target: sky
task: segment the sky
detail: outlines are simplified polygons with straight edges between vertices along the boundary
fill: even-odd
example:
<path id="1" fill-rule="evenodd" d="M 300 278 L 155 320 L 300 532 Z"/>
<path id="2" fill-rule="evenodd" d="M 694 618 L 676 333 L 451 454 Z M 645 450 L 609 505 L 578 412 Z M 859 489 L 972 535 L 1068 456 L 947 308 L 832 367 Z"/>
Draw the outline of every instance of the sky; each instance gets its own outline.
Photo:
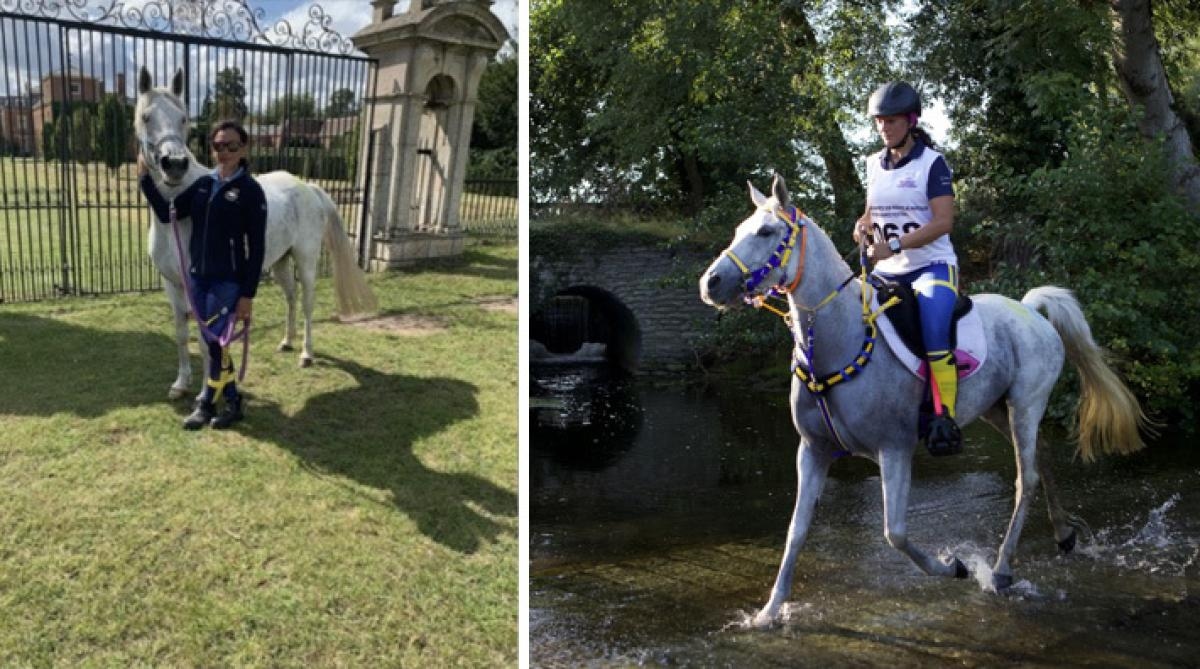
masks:
<path id="1" fill-rule="evenodd" d="M 246 0 L 251 7 L 263 10 L 270 26 L 280 18 L 288 21 L 294 30 L 299 30 L 308 20 L 307 11 L 312 4 L 319 5 L 333 20 L 331 28 L 344 36 L 349 37 L 369 23 L 373 8 L 367 0 Z M 497 0 L 491 7 L 491 11 L 502 21 L 512 37 L 519 39 L 517 28 L 518 17 L 517 0 Z M 399 0 L 396 4 L 395 12 L 400 13 L 406 10 L 409 4 L 408 0 Z"/>

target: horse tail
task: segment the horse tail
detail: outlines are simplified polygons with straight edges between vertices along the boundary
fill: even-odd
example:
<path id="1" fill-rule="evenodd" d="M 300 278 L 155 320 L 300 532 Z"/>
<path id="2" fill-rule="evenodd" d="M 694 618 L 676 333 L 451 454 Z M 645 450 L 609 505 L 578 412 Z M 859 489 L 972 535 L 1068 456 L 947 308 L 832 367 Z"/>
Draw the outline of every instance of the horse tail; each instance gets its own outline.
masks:
<path id="1" fill-rule="evenodd" d="M 378 307 L 376 298 L 371 289 L 362 270 L 358 267 L 353 247 L 344 229 L 341 217 L 331 197 L 322 188 L 310 184 L 320 200 L 325 213 L 326 225 L 324 233 L 325 244 L 331 258 L 337 307 L 340 318 L 344 320 L 371 314 L 377 311 Z"/>
<path id="2" fill-rule="evenodd" d="M 1030 290 L 1022 300 L 1022 304 L 1043 313 L 1058 333 L 1064 344 L 1067 357 L 1078 369 L 1081 385 L 1078 412 L 1078 433 L 1079 451 L 1085 463 L 1093 461 L 1099 451 L 1105 454 L 1130 454 L 1145 447 L 1138 430 L 1152 431 L 1150 424 L 1134 395 L 1107 364 L 1104 352 L 1096 343 L 1078 302 L 1070 290 L 1058 287 L 1044 286 Z"/>

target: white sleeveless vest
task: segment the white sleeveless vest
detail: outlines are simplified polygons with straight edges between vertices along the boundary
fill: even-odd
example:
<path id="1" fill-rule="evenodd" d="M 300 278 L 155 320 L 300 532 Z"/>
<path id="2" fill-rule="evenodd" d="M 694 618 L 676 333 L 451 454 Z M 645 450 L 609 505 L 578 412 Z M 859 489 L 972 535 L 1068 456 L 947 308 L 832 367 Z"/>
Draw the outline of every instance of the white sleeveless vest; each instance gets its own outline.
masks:
<path id="1" fill-rule="evenodd" d="M 933 219 L 927 196 L 930 169 L 941 154 L 925 145 L 921 154 L 898 169 L 884 170 L 881 164 L 883 151 L 867 157 L 867 194 L 870 218 L 873 222 L 875 241 L 886 241 L 920 228 Z M 886 274 L 903 274 L 938 262 L 957 266 L 957 258 L 948 234 L 920 248 L 902 249 L 901 253 L 880 261 L 876 265 L 876 270 Z"/>

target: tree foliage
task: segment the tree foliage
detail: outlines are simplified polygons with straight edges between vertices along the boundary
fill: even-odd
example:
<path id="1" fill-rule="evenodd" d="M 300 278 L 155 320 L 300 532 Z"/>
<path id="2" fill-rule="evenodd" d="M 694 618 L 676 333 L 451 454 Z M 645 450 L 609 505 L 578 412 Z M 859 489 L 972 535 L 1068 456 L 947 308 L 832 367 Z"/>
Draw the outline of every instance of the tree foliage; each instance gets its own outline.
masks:
<path id="1" fill-rule="evenodd" d="M 258 119 L 261 123 L 280 123 L 287 119 L 309 119 L 317 117 L 317 107 L 315 99 L 311 94 L 293 94 L 289 93 L 273 100 L 269 103 Z"/>
<path id="2" fill-rule="evenodd" d="M 212 122 L 228 119 L 243 121 L 248 114 L 248 108 L 246 102 L 246 92 L 244 75 L 238 67 L 222 69 L 216 74 L 215 86 L 211 105 L 205 118 Z"/>
<path id="3" fill-rule="evenodd" d="M 852 159 L 879 148 L 862 111 L 869 92 L 883 80 L 906 79 L 944 108 L 951 130 L 944 150 L 955 173 L 957 219 L 953 235 L 969 292 L 996 290 L 1017 298 L 1036 285 L 1054 283 L 1076 290 L 1101 344 L 1152 411 L 1189 417 L 1200 390 L 1200 352 L 1191 342 L 1200 327 L 1200 286 L 1186 280 L 1198 267 L 1196 243 L 1187 234 L 1200 220 L 1170 175 L 1180 164 L 1161 139 L 1138 132 L 1145 110 L 1126 96 L 1117 68 L 1124 47 L 1119 2 L 1094 0 L 927 0 L 923 3 L 808 1 L 657 0 L 592 3 L 585 0 L 537 0 L 531 5 L 531 183 L 535 200 L 582 199 L 614 206 L 661 207 L 692 214 L 701 226 L 729 227 L 745 213 L 743 185 L 748 178 L 762 184 L 775 169 L 790 177 L 804 206 L 844 245 L 847 213 L 861 206 L 862 161 Z M 1200 5 L 1186 0 L 1161 0 L 1150 5 L 1157 46 L 1175 111 L 1188 130 L 1194 151 L 1200 136 Z"/>
<path id="4" fill-rule="evenodd" d="M 468 176 L 472 178 L 516 177 L 518 166 L 517 150 L 518 146 L 518 61 L 515 54 L 489 64 L 480 79 L 471 138 L 470 162 L 468 166 Z"/>
<path id="5" fill-rule="evenodd" d="M 101 102 L 98 109 L 98 122 L 96 142 L 100 159 L 110 170 L 114 170 L 130 159 L 130 138 L 132 134 L 132 110 L 118 94 L 108 94 Z"/>
<path id="6" fill-rule="evenodd" d="M 324 115 L 328 118 L 334 118 L 352 115 L 358 113 L 359 109 L 354 93 L 351 89 L 343 88 L 335 91 L 331 94 L 330 99 L 325 109 Z"/>

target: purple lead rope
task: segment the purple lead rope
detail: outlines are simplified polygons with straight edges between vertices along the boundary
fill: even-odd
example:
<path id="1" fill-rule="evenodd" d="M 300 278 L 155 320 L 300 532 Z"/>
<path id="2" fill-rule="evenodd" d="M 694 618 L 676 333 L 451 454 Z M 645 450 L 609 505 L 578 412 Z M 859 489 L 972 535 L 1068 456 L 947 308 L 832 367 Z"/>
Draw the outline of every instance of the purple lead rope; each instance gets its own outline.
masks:
<path id="1" fill-rule="evenodd" d="M 218 335 L 209 329 L 201 319 L 198 310 L 194 304 L 193 297 L 187 283 L 186 256 L 184 254 L 175 207 L 171 206 L 169 210 L 170 223 L 173 230 L 184 290 L 191 314 L 198 324 L 202 337 L 208 340 L 217 342 L 221 348 L 227 348 L 229 344 L 238 339 L 242 339 L 242 362 L 237 378 L 239 383 L 243 380 L 248 364 L 248 356 L 250 324 L 248 319 L 242 329 L 235 332 L 236 314 L 232 315 L 222 334 Z"/>

